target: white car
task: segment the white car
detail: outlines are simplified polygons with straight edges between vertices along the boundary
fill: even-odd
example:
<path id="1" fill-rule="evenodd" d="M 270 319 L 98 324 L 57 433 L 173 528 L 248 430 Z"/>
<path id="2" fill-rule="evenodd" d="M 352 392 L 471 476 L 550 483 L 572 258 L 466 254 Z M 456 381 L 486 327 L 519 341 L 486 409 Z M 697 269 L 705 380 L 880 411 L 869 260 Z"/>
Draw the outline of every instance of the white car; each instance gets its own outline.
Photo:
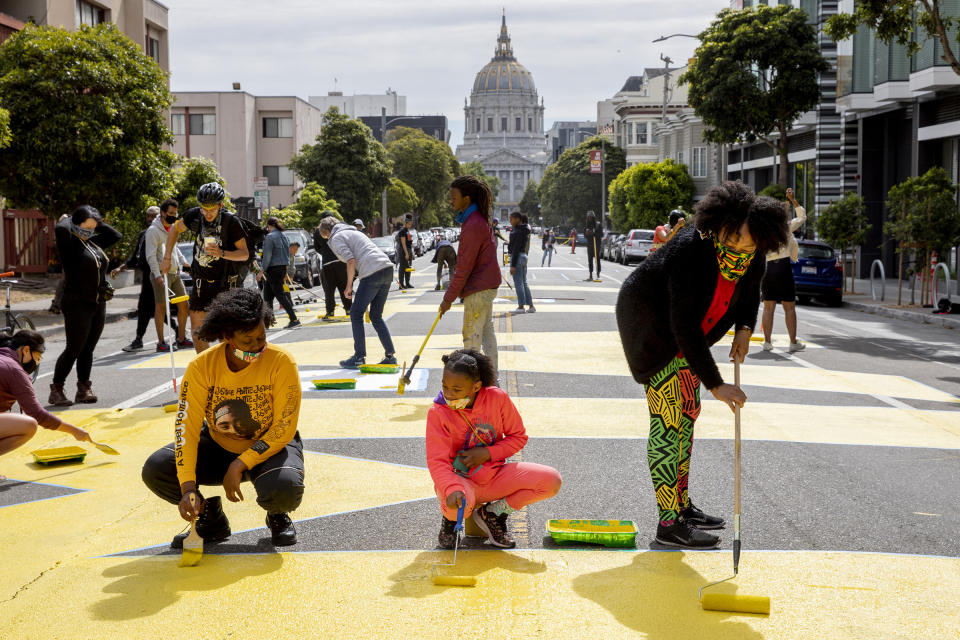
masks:
<path id="1" fill-rule="evenodd" d="M 633 261 L 640 262 L 650 255 L 653 246 L 654 230 L 636 229 L 632 229 L 626 236 L 623 246 L 623 263 L 628 264 Z"/>

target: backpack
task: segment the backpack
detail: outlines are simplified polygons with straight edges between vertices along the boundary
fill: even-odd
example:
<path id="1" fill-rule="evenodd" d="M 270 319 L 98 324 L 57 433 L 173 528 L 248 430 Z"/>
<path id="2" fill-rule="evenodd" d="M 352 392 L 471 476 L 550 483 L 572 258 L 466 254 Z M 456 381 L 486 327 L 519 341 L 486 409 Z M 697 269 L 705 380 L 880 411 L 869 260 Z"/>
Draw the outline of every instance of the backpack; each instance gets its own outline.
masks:
<path id="1" fill-rule="evenodd" d="M 224 221 L 230 219 L 239 224 L 246 242 L 249 253 L 248 259 L 244 262 L 228 261 L 227 275 L 236 275 L 247 272 L 256 257 L 258 252 L 262 247 L 266 232 L 255 222 L 239 216 L 224 209 L 221 213 Z M 196 235 L 199 235 L 202 217 L 202 213 L 196 224 L 187 228 Z M 220 224 L 232 224 L 227 221 Z"/>

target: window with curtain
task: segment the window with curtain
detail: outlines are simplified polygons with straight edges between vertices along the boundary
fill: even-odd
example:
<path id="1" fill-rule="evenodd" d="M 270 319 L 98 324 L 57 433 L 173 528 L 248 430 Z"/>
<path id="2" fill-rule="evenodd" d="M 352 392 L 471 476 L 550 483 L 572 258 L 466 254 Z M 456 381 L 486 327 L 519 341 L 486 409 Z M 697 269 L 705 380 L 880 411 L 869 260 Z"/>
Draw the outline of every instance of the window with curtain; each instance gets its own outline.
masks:
<path id="1" fill-rule="evenodd" d="M 174 135 L 185 135 L 185 114 L 171 114 L 171 130 Z"/>
<path id="2" fill-rule="evenodd" d="M 645 145 L 648 144 L 648 123 L 643 122 L 641 123 L 636 123 L 636 132 L 637 144 Z"/>
<path id="3" fill-rule="evenodd" d="M 691 176 L 695 178 L 705 178 L 707 173 L 707 164 L 706 147 L 696 147 L 692 149 L 691 164 Z"/>
<path id="4" fill-rule="evenodd" d="M 293 185 L 293 174 L 292 170 L 284 166 L 263 166 L 263 176 L 267 178 L 269 186 L 289 186 Z"/>
<path id="5" fill-rule="evenodd" d="M 292 138 L 292 118 L 278 117 L 265 117 L 263 120 L 263 138 Z"/>
<path id="6" fill-rule="evenodd" d="M 215 114 L 191 114 L 189 123 L 190 127 L 190 135 L 216 135 L 216 118 Z"/>

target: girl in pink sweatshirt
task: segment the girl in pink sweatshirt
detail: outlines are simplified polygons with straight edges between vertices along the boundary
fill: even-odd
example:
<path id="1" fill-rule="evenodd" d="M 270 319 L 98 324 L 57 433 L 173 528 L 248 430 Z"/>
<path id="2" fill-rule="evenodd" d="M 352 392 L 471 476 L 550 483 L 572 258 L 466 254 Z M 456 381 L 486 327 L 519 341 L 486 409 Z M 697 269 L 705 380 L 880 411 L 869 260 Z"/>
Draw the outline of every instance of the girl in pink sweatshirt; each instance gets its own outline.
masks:
<path id="1" fill-rule="evenodd" d="M 506 459 L 521 450 L 528 440 L 520 415 L 507 394 L 496 386 L 496 374 L 491 360 L 480 352 L 470 349 L 461 349 L 443 357 L 444 366 L 441 392 L 436 398 L 428 413 L 426 433 L 427 462 L 443 512 L 439 543 L 442 548 L 453 549 L 455 538 L 454 528 L 459 506 L 465 501 L 465 517 L 472 517 L 477 526 L 487 535 L 489 543 L 502 548 L 513 548 L 515 543 L 507 532 L 506 521 L 509 514 L 528 505 L 554 496 L 562 485 L 558 470 L 547 466 L 526 462 L 506 463 Z"/>

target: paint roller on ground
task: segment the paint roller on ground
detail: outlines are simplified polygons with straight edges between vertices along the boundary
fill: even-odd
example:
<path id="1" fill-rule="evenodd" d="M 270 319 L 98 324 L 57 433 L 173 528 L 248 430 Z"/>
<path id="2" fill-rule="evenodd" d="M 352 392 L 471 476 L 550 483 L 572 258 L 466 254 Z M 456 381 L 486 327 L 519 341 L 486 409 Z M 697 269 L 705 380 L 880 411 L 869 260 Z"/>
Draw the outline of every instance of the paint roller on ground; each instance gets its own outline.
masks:
<path id="1" fill-rule="evenodd" d="M 476 582 L 476 577 L 470 576 L 440 575 L 436 573 L 438 567 L 455 567 L 459 543 L 463 534 L 464 524 L 464 520 L 465 500 L 461 500 L 458 510 L 457 519 L 454 529 L 455 537 L 454 555 L 452 563 L 434 563 L 431 567 L 430 577 L 433 584 L 440 586 L 475 586 Z"/>

